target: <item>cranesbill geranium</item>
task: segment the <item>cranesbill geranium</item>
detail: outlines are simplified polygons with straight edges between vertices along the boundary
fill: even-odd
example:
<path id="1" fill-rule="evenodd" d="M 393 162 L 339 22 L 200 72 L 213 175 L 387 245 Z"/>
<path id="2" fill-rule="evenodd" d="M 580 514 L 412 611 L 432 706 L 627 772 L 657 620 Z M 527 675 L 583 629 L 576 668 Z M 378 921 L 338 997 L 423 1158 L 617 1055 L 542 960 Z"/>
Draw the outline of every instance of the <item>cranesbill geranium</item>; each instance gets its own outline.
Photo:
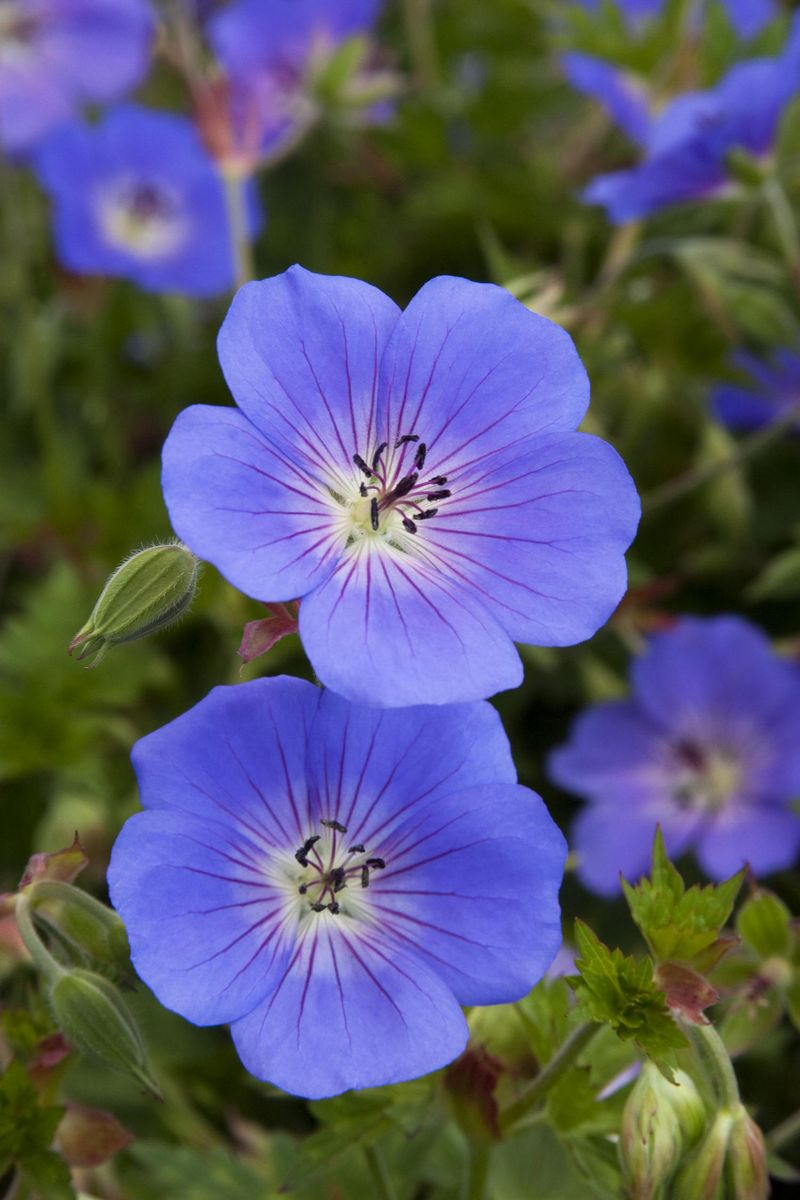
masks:
<path id="1" fill-rule="evenodd" d="M 800 846 L 800 815 L 791 807 L 800 795 L 800 669 L 776 656 L 763 632 L 739 617 L 726 616 L 711 619 L 683 618 L 674 629 L 655 636 L 645 654 L 633 664 L 631 699 L 597 705 L 579 716 L 569 742 L 550 757 L 549 774 L 557 783 L 590 802 L 573 825 L 572 841 L 579 857 L 578 876 L 594 891 L 606 894 L 618 891 L 620 870 L 631 880 L 646 869 L 656 825 L 660 822 L 668 850 L 674 856 L 692 848 L 706 873 L 717 880 L 730 875 L 748 861 L 757 875 L 792 866 Z"/>
<path id="2" fill-rule="evenodd" d="M 733 26 L 740 37 L 747 39 L 754 37 L 777 15 L 779 10 L 776 0 L 723 0 L 724 7 Z M 665 6 L 666 0 L 616 0 L 617 6 L 632 24 L 647 18 L 659 15 Z M 584 7 L 594 9 L 599 7 L 600 0 L 580 0 Z M 697 6 L 701 10 L 705 7 L 701 0 L 701 4 Z"/>
<path id="3" fill-rule="evenodd" d="M 751 379 L 749 385 L 729 383 L 718 385 L 712 394 L 711 401 L 715 414 L 725 424 L 737 429 L 755 429 L 771 422 L 792 410 L 797 411 L 797 423 L 800 428 L 800 354 L 790 349 L 780 349 L 774 353 L 769 361 L 765 362 L 746 352 L 738 351 L 731 357 L 731 365 Z"/>
<path id="4" fill-rule="evenodd" d="M 675 99 L 654 119 L 645 140 L 645 158 L 633 168 L 599 176 L 584 192 L 584 200 L 605 207 L 610 220 L 616 223 L 642 218 L 675 204 L 714 197 L 729 190 L 735 178 L 731 160 L 732 152 L 743 152 L 762 162 L 771 153 L 783 111 L 800 88 L 800 23 L 796 24 L 783 54 L 773 59 L 755 59 L 735 65 L 716 86 L 706 91 L 686 94 Z"/>
<path id="5" fill-rule="evenodd" d="M 523 672 L 512 641 L 564 646 L 590 637 L 610 615 L 626 588 L 624 553 L 636 529 L 640 504 L 631 480 L 617 453 L 598 438 L 574 432 L 589 401 L 586 375 L 569 336 L 552 323 L 532 313 L 498 287 L 443 277 L 427 283 L 402 314 L 384 294 L 358 280 L 314 275 L 296 267 L 281 276 L 242 287 L 219 333 L 220 361 L 240 410 L 198 406 L 181 413 L 164 446 L 163 488 L 173 524 L 182 539 L 247 594 L 264 601 L 302 597 L 298 630 L 320 680 L 353 701 L 387 707 L 478 699 L 519 684 Z"/>
<path id="6" fill-rule="evenodd" d="M 109 110 L 97 125 L 71 124 L 50 135 L 36 158 L 40 180 L 53 199 L 56 248 L 62 263 L 73 271 L 126 277 L 147 290 L 207 295 L 225 290 L 234 284 L 234 265 L 222 181 L 191 123 L 182 116 L 125 105 Z M 249 193 L 251 227 L 258 223 L 253 193 Z"/>
<path id="7" fill-rule="evenodd" d="M 11 153 L 26 151 L 53 128 L 71 118 L 83 103 L 114 100 L 139 83 L 147 70 L 155 24 L 149 0 L 0 0 L 0 143 Z"/>
<path id="8" fill-rule="evenodd" d="M 441 1067 L 461 1051 L 468 1035 L 460 1004 L 491 1004 L 518 1000 L 540 979 L 561 945 L 558 897 L 566 850 L 564 840 L 537 795 L 518 785 L 499 717 L 488 704 L 386 711 L 358 708 L 301 680 L 274 678 L 215 690 L 196 707 L 138 743 L 133 754 L 145 811 L 128 820 L 114 847 L 109 877 L 112 900 L 126 924 L 135 968 L 164 1004 L 200 1026 L 230 1022 L 237 1050 L 250 1072 L 288 1091 L 310 1097 L 405 1080 Z"/>

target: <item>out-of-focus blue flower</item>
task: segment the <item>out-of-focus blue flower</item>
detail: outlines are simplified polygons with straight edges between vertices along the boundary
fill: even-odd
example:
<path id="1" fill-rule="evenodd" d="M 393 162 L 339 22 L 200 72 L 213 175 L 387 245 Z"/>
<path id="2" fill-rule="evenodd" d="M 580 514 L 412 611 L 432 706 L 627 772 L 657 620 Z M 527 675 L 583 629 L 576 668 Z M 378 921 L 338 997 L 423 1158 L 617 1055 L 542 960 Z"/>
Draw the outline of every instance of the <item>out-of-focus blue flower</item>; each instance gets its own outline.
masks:
<path id="1" fill-rule="evenodd" d="M 776 0 L 722 0 L 731 22 L 739 36 L 745 39 L 754 38 L 779 12 Z M 617 6 L 632 23 L 648 17 L 658 15 L 664 7 L 666 0 L 616 0 Z M 580 0 L 584 7 L 594 10 L 599 7 L 600 0 Z"/>
<path id="2" fill-rule="evenodd" d="M 800 795 L 800 670 L 775 656 L 763 632 L 739 617 L 725 616 L 711 619 L 684 618 L 673 630 L 654 636 L 646 653 L 632 665 L 632 698 L 593 706 L 577 718 L 570 741 L 551 755 L 548 774 L 560 785 L 590 802 L 573 825 L 572 840 L 579 857 L 578 873 L 585 886 L 604 895 L 618 892 L 620 871 L 633 880 L 647 868 L 655 829 L 660 822 L 668 851 L 674 856 L 693 849 L 706 873 L 716 880 L 728 876 L 748 861 L 757 875 L 792 866 L 800 847 L 800 816 L 789 807 Z"/>
<path id="3" fill-rule="evenodd" d="M 571 52 L 562 56 L 561 61 L 569 82 L 578 90 L 596 100 L 604 107 L 615 122 L 637 143 L 646 144 L 651 129 L 652 119 L 645 90 L 630 74 L 601 59 L 583 53 Z"/>
<path id="4" fill-rule="evenodd" d="M 770 153 L 784 108 L 800 88 L 800 21 L 782 55 L 774 59 L 756 59 L 736 65 L 713 89 L 677 97 L 653 122 L 645 147 L 645 157 L 637 167 L 597 177 L 585 191 L 584 200 L 604 206 L 611 221 L 618 223 L 643 218 L 673 204 L 706 198 L 721 193 L 731 185 L 730 152 L 740 150 L 760 160 Z"/>
<path id="5" fill-rule="evenodd" d="M 57 126 L 72 118 L 82 103 L 115 100 L 139 83 L 147 70 L 155 24 L 149 0 L 0 0 L 0 142 L 11 154 L 27 150 Z"/>
<path id="6" fill-rule="evenodd" d="M 112 900 L 126 924 L 136 970 L 164 1004 L 200 1026 L 230 1022 L 237 1050 L 250 1072 L 292 1093 L 314 1098 L 404 1080 L 435 1070 L 460 1054 L 468 1035 L 460 1005 L 505 1003 L 519 999 L 542 977 L 561 944 L 558 896 L 566 852 L 564 840 L 537 794 L 519 786 L 499 717 L 488 704 L 384 712 L 358 708 L 301 680 L 273 678 L 215 690 L 195 708 L 139 742 L 132 752 L 145 811 L 128 820 L 114 847 L 109 875 Z"/>
<path id="7" fill-rule="evenodd" d="M 751 379 L 750 387 L 729 383 L 718 385 L 712 393 L 712 408 L 721 422 L 734 428 L 754 429 L 769 423 L 800 403 L 800 353 L 786 349 L 776 351 L 768 364 L 747 353 L 739 351 L 731 357 L 732 365 Z"/>
<path id="8" fill-rule="evenodd" d="M 442 277 L 427 283 L 403 313 L 379 291 L 358 280 L 315 275 L 295 266 L 282 276 L 244 286 L 236 296 L 219 336 L 222 369 L 240 410 L 198 406 L 181 413 L 165 445 L 163 487 L 174 528 L 196 553 L 214 563 L 237 588 L 262 601 L 302 597 L 298 630 L 321 681 L 355 702 L 388 707 L 478 699 L 520 684 L 523 673 L 513 640 L 548 645 L 572 644 L 590 637 L 610 615 L 626 589 L 624 553 L 638 525 L 639 503 L 631 478 L 616 451 L 596 437 L 574 432 L 589 403 L 587 377 L 569 335 L 495 286 Z"/>
<path id="9" fill-rule="evenodd" d="M 53 201 L 57 255 L 68 269 L 81 273 L 105 274 L 130 279 L 146 290 L 183 292 L 194 295 L 210 295 L 231 288 L 235 278 L 222 181 L 191 123 L 181 116 L 124 105 L 108 111 L 98 125 L 72 124 L 50 135 L 37 157 L 37 173 Z M 257 224 L 255 200 L 250 195 L 251 225 Z"/>
<path id="10" fill-rule="evenodd" d="M 308 75 L 314 65 L 323 61 L 344 40 L 369 29 L 377 17 L 381 0 L 237 0 L 210 19 L 207 29 L 209 41 L 226 76 L 230 122 L 238 156 L 246 162 L 275 152 L 308 122 L 314 102 L 308 91 Z"/>

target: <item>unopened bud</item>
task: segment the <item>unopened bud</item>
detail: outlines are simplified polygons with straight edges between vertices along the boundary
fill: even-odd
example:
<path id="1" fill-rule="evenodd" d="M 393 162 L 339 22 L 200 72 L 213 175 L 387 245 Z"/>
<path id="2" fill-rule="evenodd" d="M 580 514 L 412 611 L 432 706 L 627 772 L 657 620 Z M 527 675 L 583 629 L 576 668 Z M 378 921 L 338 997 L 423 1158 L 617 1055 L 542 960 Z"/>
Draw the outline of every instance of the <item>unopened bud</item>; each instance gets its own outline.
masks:
<path id="1" fill-rule="evenodd" d="M 147 548 L 134 554 L 122 563 L 108 579 L 87 622 L 69 644 L 69 654 L 80 647 L 79 659 L 94 655 L 94 666 L 100 662 L 108 647 L 140 639 L 169 625 L 186 611 L 195 596 L 200 563 L 188 548 L 179 543 L 168 543 Z"/>
<path id="2" fill-rule="evenodd" d="M 649 1200 L 662 1195 L 662 1190 L 672 1177 L 687 1149 L 697 1141 L 705 1124 L 705 1108 L 693 1081 L 683 1071 L 675 1071 L 675 1083 L 668 1081 L 653 1063 L 646 1062 L 629 1096 L 623 1113 L 620 1152 L 623 1168 L 632 1200 Z"/>
<path id="3" fill-rule="evenodd" d="M 735 1118 L 727 1109 L 722 1109 L 716 1116 L 708 1132 L 677 1177 L 671 1195 L 676 1200 L 722 1200 L 725 1195 L 724 1173 L 730 1134 Z"/>
<path id="4" fill-rule="evenodd" d="M 159 1096 L 157 1085 L 148 1076 L 144 1043 L 137 1023 L 118 989 L 101 975 L 82 969 L 63 971 L 50 989 L 50 1000 L 55 1020 L 70 1044 L 82 1053 L 92 1055 L 113 1069 L 132 1077 L 149 1092 Z"/>
<path id="5" fill-rule="evenodd" d="M 742 1108 L 730 1131 L 727 1171 L 728 1177 L 728 1194 L 732 1200 L 764 1200 L 769 1194 L 769 1180 L 764 1137 L 759 1127 Z"/>

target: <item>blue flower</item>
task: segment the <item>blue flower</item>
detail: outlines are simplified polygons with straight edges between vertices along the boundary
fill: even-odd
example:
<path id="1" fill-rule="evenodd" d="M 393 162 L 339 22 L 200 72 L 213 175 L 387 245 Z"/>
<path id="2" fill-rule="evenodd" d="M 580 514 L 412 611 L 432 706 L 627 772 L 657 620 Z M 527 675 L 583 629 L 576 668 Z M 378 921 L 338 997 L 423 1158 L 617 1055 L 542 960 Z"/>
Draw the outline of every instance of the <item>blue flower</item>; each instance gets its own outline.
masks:
<path id="1" fill-rule="evenodd" d="M 462 1051 L 468 1031 L 459 1005 L 506 1003 L 523 997 L 543 975 L 562 942 L 557 897 L 567 848 L 539 797 L 518 785 L 500 718 L 488 704 L 386 711 L 360 709 L 301 680 L 273 678 L 215 690 L 188 713 L 140 741 L 132 752 L 145 811 L 128 820 L 114 847 L 109 875 L 111 897 L 128 930 L 135 968 L 164 1005 L 200 1025 L 231 1023 L 235 1045 L 248 1071 L 290 1092 L 314 1098 L 413 1078 L 441 1067 Z"/>
<path id="2" fill-rule="evenodd" d="M 617 453 L 597 437 L 574 432 L 588 403 L 588 380 L 569 336 L 497 287 L 444 277 L 428 282 L 403 313 L 381 292 L 358 280 L 315 275 L 295 266 L 281 276 L 244 286 L 235 298 L 218 338 L 221 365 L 240 410 L 199 406 L 181 413 L 165 445 L 163 487 L 173 524 L 182 539 L 244 592 L 266 602 L 302 597 L 298 630 L 320 680 L 352 701 L 388 707 L 479 699 L 520 683 L 523 671 L 512 641 L 565 646 L 592 636 L 613 610 L 626 589 L 624 554 L 637 526 L 640 504 L 631 480 Z"/>
<path id="3" fill-rule="evenodd" d="M 633 664 L 631 699 L 595 705 L 577 719 L 569 742 L 550 756 L 549 773 L 555 782 L 590 802 L 573 825 L 572 840 L 579 857 L 578 875 L 587 887 L 604 895 L 619 891 L 619 871 L 632 880 L 647 868 L 656 824 L 661 823 L 668 851 L 675 856 L 693 848 L 705 873 L 715 879 L 725 878 L 748 861 L 757 875 L 792 866 L 800 847 L 800 816 L 790 808 L 800 794 L 800 670 L 775 656 L 763 632 L 739 617 L 725 616 L 711 619 L 683 618 L 673 630 L 654 636 L 646 653 Z"/>
<path id="4" fill-rule="evenodd" d="M 39 178 L 53 200 L 57 255 L 68 269 L 81 273 L 105 274 L 127 278 L 150 291 L 177 291 L 199 296 L 217 293 L 234 286 L 234 269 L 222 181 L 191 123 L 181 116 L 124 105 L 108 111 L 98 125 L 71 124 L 49 136 L 36 159 Z M 250 194 L 251 226 L 257 225 L 255 198 Z"/>
<path id="5" fill-rule="evenodd" d="M 343 40 L 365 31 L 375 22 L 381 0 L 259 0 L 237 0 L 208 21 L 207 36 L 228 81 L 230 114 L 238 155 L 245 163 L 257 161 L 260 156 L 274 154 L 310 122 L 315 103 L 308 93 L 308 75 L 313 66 L 332 52 Z"/>
<path id="6" fill-rule="evenodd" d="M 105 102 L 119 97 L 140 82 L 148 68 L 155 23 L 149 0 L 0 0 L 0 142 L 9 152 L 18 153 L 29 149 L 57 126 L 70 119 L 85 102 Z"/>
<path id="7" fill-rule="evenodd" d="M 800 405 L 800 353 L 786 349 L 776 351 L 768 364 L 745 352 L 738 352 L 732 356 L 732 365 L 740 371 L 749 375 L 752 382 L 750 386 L 719 384 L 712 394 L 712 406 L 717 417 L 725 424 L 734 428 L 754 429 L 767 424 L 787 411 Z"/>
<path id="8" fill-rule="evenodd" d="M 737 33 L 744 39 L 752 39 L 773 19 L 777 16 L 779 10 L 776 0 L 723 0 L 730 20 Z M 666 0 L 617 0 L 617 5 L 632 24 L 642 19 L 658 15 L 664 7 Z M 594 10 L 599 7 L 600 0 L 580 0 L 584 7 Z"/>
<path id="9" fill-rule="evenodd" d="M 633 76 L 603 60 L 583 53 L 572 52 L 563 55 L 561 61 L 569 82 L 578 90 L 598 101 L 607 111 L 613 120 L 637 143 L 645 145 L 653 125 L 646 91 Z"/>

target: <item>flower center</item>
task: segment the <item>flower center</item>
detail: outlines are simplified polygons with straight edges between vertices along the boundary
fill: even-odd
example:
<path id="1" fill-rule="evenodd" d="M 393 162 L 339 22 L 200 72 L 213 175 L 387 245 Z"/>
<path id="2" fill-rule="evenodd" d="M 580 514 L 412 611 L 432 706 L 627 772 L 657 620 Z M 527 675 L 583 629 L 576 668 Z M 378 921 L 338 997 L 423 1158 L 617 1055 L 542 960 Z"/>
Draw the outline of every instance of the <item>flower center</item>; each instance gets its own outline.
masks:
<path id="1" fill-rule="evenodd" d="M 177 247 L 184 235 L 185 225 L 176 197 L 168 190 L 148 182 L 135 181 L 122 183 L 104 201 L 101 216 L 105 232 L 110 241 L 143 257 L 156 257 Z"/>
<path id="2" fill-rule="evenodd" d="M 414 433 L 401 435 L 391 448 L 388 442 L 381 443 L 368 459 L 355 452 L 353 462 L 364 477 L 359 483 L 358 497 L 349 503 L 350 537 L 391 534 L 397 532 L 398 522 L 408 534 L 417 534 L 418 523 L 438 515 L 440 503 L 451 496 L 451 491 L 444 486 L 448 481 L 446 476 L 428 474 L 425 470 L 427 447 Z"/>
<path id="3" fill-rule="evenodd" d="M 27 12 L 14 0 L 0 0 L 0 62 L 10 63 L 23 58 L 29 53 L 37 32 L 39 23 L 35 16 Z"/>
<path id="4" fill-rule="evenodd" d="M 364 890 L 369 887 L 372 872 L 384 869 L 387 864 L 383 858 L 369 854 L 363 844 L 348 845 L 337 837 L 347 834 L 347 827 L 333 819 L 320 819 L 320 825 L 330 832 L 330 837 L 323 840 L 323 834 L 310 835 L 294 853 L 294 857 L 304 872 L 298 877 L 297 890 L 299 895 L 306 898 L 310 909 L 317 914 L 327 911 L 334 915 L 342 913 L 349 916 L 347 898 L 341 895 L 347 888 Z"/>
<path id="5" fill-rule="evenodd" d="M 708 813 L 718 812 L 735 793 L 741 784 L 742 774 L 741 764 L 737 756 L 729 750 L 707 748 L 689 740 L 678 743 L 674 748 L 676 772 L 673 796 L 680 807 Z"/>

